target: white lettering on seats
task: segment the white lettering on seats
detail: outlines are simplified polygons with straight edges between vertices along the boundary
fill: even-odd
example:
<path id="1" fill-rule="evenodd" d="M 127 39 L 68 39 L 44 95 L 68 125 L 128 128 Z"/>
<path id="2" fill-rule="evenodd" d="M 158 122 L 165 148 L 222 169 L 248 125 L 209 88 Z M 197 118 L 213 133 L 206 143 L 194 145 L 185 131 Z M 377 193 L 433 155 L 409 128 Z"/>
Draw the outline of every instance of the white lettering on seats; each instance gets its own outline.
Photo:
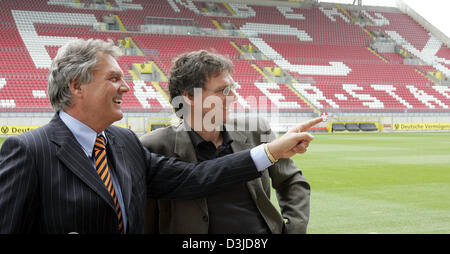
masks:
<path id="1" fill-rule="evenodd" d="M 49 12 L 40 12 L 30 11 L 12 10 L 12 14 L 16 24 L 19 33 L 37 69 L 38 68 L 49 68 L 52 61 L 45 47 L 46 46 L 61 46 L 68 42 L 68 41 L 78 39 L 75 37 L 49 36 L 39 36 L 34 26 L 34 23 L 56 24 L 93 26 L 97 22 L 96 17 L 92 14 Z"/>
<path id="2" fill-rule="evenodd" d="M 426 93 L 426 92 L 415 87 L 411 85 L 408 85 L 406 86 L 414 96 L 415 97 L 420 101 L 429 107 L 433 109 L 436 108 L 435 105 L 434 105 L 429 102 L 433 102 L 443 108 L 447 109 L 448 107 L 447 105 L 442 102 L 438 99 L 431 95 Z"/>
<path id="3" fill-rule="evenodd" d="M 300 65 L 292 64 L 281 55 L 261 38 L 258 37 L 259 34 L 291 35 L 296 37 L 301 41 L 312 41 L 312 39 L 305 31 L 286 25 L 269 24 L 247 23 L 239 29 L 248 36 L 250 41 L 265 55 L 271 58 L 279 66 L 283 69 L 303 75 L 322 75 L 345 76 L 352 71 L 350 68 L 342 62 L 329 62 L 330 65 Z"/>
<path id="4" fill-rule="evenodd" d="M 358 94 L 353 91 L 359 91 L 364 90 L 363 87 L 360 87 L 355 84 L 343 84 L 343 89 L 349 93 L 349 94 L 358 99 L 362 101 L 363 101 L 362 104 L 369 107 L 370 108 L 376 108 L 383 109 L 385 104 L 378 99 L 368 94 Z"/>
<path id="5" fill-rule="evenodd" d="M 294 19 L 305 20 L 305 17 L 300 13 L 294 13 L 294 10 L 290 7 L 286 7 L 282 6 L 284 7 L 276 7 L 281 14 L 287 19 Z"/>
<path id="6" fill-rule="evenodd" d="M 270 99 L 272 103 L 276 105 L 278 108 L 283 109 L 301 108 L 301 107 L 297 102 L 293 101 L 286 101 L 286 99 L 284 95 L 273 91 L 269 91 L 269 89 L 274 90 L 279 90 L 280 88 L 278 84 L 274 83 L 265 83 L 255 82 L 255 86 L 259 89 Z"/>
<path id="7" fill-rule="evenodd" d="M 337 104 L 332 100 L 325 97 L 320 89 L 308 83 L 293 83 L 292 86 L 295 89 L 312 104 L 317 108 L 322 109 L 324 108 L 324 105 L 319 101 L 324 101 L 328 103 L 331 107 L 335 108 L 339 108 L 339 105 Z M 308 92 L 308 91 L 312 91 L 313 93 Z"/>
<path id="8" fill-rule="evenodd" d="M 370 86 L 375 90 L 380 91 L 384 91 L 390 95 L 392 97 L 401 103 L 408 108 L 413 108 L 413 106 L 406 101 L 395 93 L 396 89 L 393 85 L 380 85 L 374 84 Z"/>
<path id="9" fill-rule="evenodd" d="M 13 99 L 0 99 L 0 108 L 15 108 L 16 106 L 16 105 Z M 0 77 L 0 90 L 7 84 L 6 79 L 2 77 Z"/>
<path id="10" fill-rule="evenodd" d="M 168 0 L 169 5 L 170 5 L 175 12 L 181 12 L 181 11 L 175 2 L 181 5 L 197 14 L 200 14 L 200 12 L 198 9 L 191 0 L 184 0 L 186 1 L 178 0 L 172 0 Z"/>
<path id="11" fill-rule="evenodd" d="M 145 108 L 152 108 L 152 105 L 147 101 L 150 99 L 156 99 L 163 108 L 171 108 L 171 105 L 164 99 L 162 95 L 155 90 L 151 85 L 147 85 L 144 81 L 139 80 L 135 80 L 133 81 L 134 85 L 134 94 L 144 109 Z"/>
<path id="12" fill-rule="evenodd" d="M 335 22 L 337 21 L 334 17 L 334 16 L 338 16 L 342 18 L 346 23 L 350 23 L 350 20 L 342 13 L 337 10 L 337 8 L 330 8 L 330 9 L 322 7 L 319 7 L 319 8 L 331 21 Z"/>
<path id="13" fill-rule="evenodd" d="M 389 25 L 390 24 L 389 20 L 382 15 L 383 14 L 378 13 L 374 13 L 374 16 L 376 16 L 376 18 L 369 14 L 366 10 L 362 10 L 361 12 L 368 18 L 369 18 L 374 25 L 379 26 Z"/>

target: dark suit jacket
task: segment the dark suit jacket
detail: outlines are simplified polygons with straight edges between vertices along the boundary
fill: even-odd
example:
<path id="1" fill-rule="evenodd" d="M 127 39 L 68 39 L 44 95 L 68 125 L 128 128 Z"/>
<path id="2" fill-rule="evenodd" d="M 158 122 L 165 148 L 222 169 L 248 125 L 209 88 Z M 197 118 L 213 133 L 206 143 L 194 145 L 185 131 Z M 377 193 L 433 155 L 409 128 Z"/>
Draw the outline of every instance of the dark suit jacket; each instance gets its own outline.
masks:
<path id="1" fill-rule="evenodd" d="M 310 186 L 300 171 L 291 159 L 282 159 L 263 172 L 262 177 L 247 182 L 248 189 L 257 207 L 272 233 L 306 233 L 310 207 Z M 150 216 L 146 229 L 149 233 L 159 229 L 159 233 L 182 234 L 204 234 L 208 233 L 209 224 L 207 203 L 205 197 L 194 200 L 158 200 L 157 205 L 150 199 L 148 203 L 150 208 L 157 207 L 156 213 L 149 209 Z M 196 162 L 197 160 L 194 147 L 183 123 L 179 125 L 158 129 L 142 136 L 140 140 L 150 151 L 168 156 L 176 157 L 189 162 Z M 234 153 L 274 140 L 275 136 L 267 122 L 263 118 L 247 120 L 249 121 L 239 121 L 235 119 L 232 125 L 228 125 L 226 130 L 236 130 L 228 132 L 233 141 L 231 147 Z M 281 211 L 281 215 L 270 200 L 271 191 L 270 178 L 272 181 L 272 185 L 276 191 Z M 251 123 L 257 123 L 257 131 L 238 131 L 241 130 L 248 130 Z"/>
<path id="2" fill-rule="evenodd" d="M 112 199 L 81 147 L 57 113 L 50 123 L 38 129 L 6 139 L 0 152 L 0 233 L 38 232 L 43 233 L 67 233 L 71 232 L 88 233 L 118 233 L 117 218 Z M 128 221 L 126 233 L 142 233 L 146 201 L 148 197 L 163 199 L 180 198 L 191 199 L 201 197 L 212 191 L 218 191 L 224 187 L 260 176 L 255 167 L 248 150 L 240 154 L 219 160 L 209 161 L 195 165 L 153 154 L 143 147 L 132 131 L 110 125 L 105 131 L 108 138 L 108 160 L 112 163 L 122 191 Z"/>

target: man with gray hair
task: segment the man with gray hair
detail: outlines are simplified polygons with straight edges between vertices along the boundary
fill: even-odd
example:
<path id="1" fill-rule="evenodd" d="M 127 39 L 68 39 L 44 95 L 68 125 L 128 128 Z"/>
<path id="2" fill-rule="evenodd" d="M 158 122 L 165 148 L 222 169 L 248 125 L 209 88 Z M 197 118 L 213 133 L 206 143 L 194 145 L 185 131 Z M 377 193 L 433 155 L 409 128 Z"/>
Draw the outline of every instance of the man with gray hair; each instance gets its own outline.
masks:
<path id="1" fill-rule="evenodd" d="M 123 95 L 131 89 L 123 80 L 123 73 L 116 60 L 120 53 L 112 41 L 91 40 L 74 40 L 60 48 L 50 67 L 48 85 L 49 99 L 56 113 L 49 123 L 35 130 L 16 136 L 9 137 L 3 144 L 0 153 L 0 233 L 142 233 L 146 201 L 147 197 L 159 199 L 193 199 L 218 191 L 237 183 L 259 177 L 266 168 L 279 158 L 288 158 L 297 152 L 302 141 L 309 142 L 313 138 L 310 134 L 302 132 L 292 132 L 266 145 L 217 159 L 196 164 L 188 163 L 151 153 L 143 146 L 131 130 L 110 125 L 123 117 L 121 106 Z"/>

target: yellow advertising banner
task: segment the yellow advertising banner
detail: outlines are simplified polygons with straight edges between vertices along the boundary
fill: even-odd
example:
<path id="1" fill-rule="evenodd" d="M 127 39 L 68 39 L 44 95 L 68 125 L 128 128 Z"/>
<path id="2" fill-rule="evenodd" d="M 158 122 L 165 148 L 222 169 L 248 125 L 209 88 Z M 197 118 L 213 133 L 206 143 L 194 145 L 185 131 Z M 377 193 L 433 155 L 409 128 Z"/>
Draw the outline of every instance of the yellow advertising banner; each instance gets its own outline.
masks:
<path id="1" fill-rule="evenodd" d="M 450 123 L 394 123 L 393 125 L 393 129 L 396 130 L 450 130 Z"/>
<path id="2" fill-rule="evenodd" d="M 15 135 L 23 133 L 37 128 L 42 127 L 38 125 L 0 125 L 0 135 Z"/>

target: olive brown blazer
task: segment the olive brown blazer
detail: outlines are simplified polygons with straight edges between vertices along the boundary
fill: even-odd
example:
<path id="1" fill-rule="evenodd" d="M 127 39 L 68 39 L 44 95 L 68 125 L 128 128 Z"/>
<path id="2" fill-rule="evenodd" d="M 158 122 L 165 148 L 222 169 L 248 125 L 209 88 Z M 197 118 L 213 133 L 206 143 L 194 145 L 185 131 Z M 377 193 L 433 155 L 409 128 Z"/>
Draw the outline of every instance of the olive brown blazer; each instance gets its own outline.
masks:
<path id="1" fill-rule="evenodd" d="M 310 186 L 301 172 L 291 159 L 280 159 L 279 161 L 264 171 L 261 177 L 247 182 L 248 189 L 259 211 L 273 234 L 288 233 L 306 233 L 310 208 Z M 208 234 L 208 211 L 206 198 L 191 200 L 148 200 L 148 223 L 146 227 L 147 233 L 180 234 Z M 171 157 L 175 157 L 188 162 L 197 162 L 195 150 L 186 129 L 186 125 L 182 122 L 177 126 L 170 126 L 158 129 L 144 135 L 140 139 L 144 146 L 152 152 Z M 261 118 L 235 120 L 225 126 L 232 140 L 231 147 L 235 153 L 275 139 L 275 135 L 271 130 L 267 122 Z M 276 192 L 281 213 L 271 201 L 271 183 Z M 249 125 L 257 123 L 256 131 L 238 131 L 241 130 L 250 130 Z"/>

